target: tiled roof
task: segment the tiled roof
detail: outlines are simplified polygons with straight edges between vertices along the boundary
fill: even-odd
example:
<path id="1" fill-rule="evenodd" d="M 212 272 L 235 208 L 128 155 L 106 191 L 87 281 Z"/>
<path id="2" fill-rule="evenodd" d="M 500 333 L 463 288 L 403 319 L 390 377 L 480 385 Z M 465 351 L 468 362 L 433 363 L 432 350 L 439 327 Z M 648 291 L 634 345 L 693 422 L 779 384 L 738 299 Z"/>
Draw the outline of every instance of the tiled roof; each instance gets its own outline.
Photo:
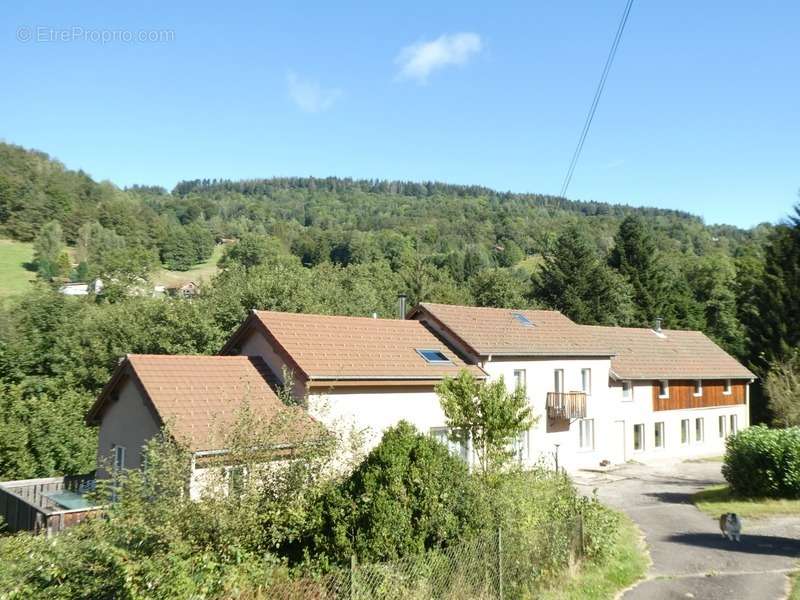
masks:
<path id="1" fill-rule="evenodd" d="M 259 357 L 233 356 L 144 355 L 127 355 L 119 369 L 130 369 L 151 401 L 162 422 L 178 440 L 188 444 L 190 450 L 219 450 L 224 444 L 226 434 L 235 422 L 245 404 L 249 404 L 254 416 L 264 424 L 271 423 L 276 426 L 275 443 L 286 444 L 298 443 L 321 432 L 318 423 L 301 408 L 285 406 L 270 386 L 274 376 Z"/>
<path id="2" fill-rule="evenodd" d="M 611 363 L 612 374 L 619 379 L 708 379 L 737 378 L 750 379 L 756 376 L 701 332 L 697 331 L 663 329 L 660 335 L 651 329 L 592 326 L 580 326 L 611 345 L 615 353 Z"/>
<path id="3" fill-rule="evenodd" d="M 479 377 L 485 377 L 485 373 L 476 366 L 467 365 L 423 324 L 417 321 L 409 320 L 299 314 L 267 311 L 255 311 L 254 315 L 281 348 L 284 354 L 288 354 L 304 376 L 313 380 L 434 380 L 457 375 L 460 370 L 466 368 Z M 438 350 L 450 360 L 446 363 L 428 363 L 417 350 Z"/>
<path id="4" fill-rule="evenodd" d="M 411 314 L 417 318 L 424 319 L 426 312 L 452 332 L 479 356 L 502 355 L 589 356 L 609 356 L 612 352 L 605 341 L 587 332 L 560 312 L 543 310 L 518 310 L 462 306 L 428 303 L 421 303 Z M 522 323 L 525 318 L 530 324 Z"/>
<path id="5" fill-rule="evenodd" d="M 752 373 L 699 331 L 665 330 L 659 335 L 649 328 L 628 328 L 578 325 L 557 311 L 497 309 L 422 303 L 412 313 L 416 318 L 425 319 L 427 313 L 481 356 L 494 355 L 578 356 L 585 355 L 611 356 L 611 374 L 620 379 L 638 379 L 753 378 Z M 523 315 L 532 325 L 522 324 L 513 314 Z"/>

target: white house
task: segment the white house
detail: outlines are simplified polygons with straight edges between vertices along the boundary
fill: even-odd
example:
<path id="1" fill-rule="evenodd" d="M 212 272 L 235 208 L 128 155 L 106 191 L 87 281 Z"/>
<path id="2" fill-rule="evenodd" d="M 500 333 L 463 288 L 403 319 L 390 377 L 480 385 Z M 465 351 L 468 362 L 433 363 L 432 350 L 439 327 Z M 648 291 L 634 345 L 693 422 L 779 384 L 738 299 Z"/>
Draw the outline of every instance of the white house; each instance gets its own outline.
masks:
<path id="1" fill-rule="evenodd" d="M 572 469 L 633 460 L 649 461 L 670 457 L 693 457 L 723 454 L 726 435 L 749 425 L 749 384 L 755 376 L 700 332 L 662 329 L 657 323 L 653 329 L 589 326 L 578 325 L 557 311 L 481 308 L 422 303 L 408 315 L 428 325 L 470 363 L 479 365 L 492 379 L 502 377 L 511 386 L 524 386 L 539 423 L 527 434 L 527 447 L 521 459 L 527 462 L 558 457 L 560 464 Z"/>

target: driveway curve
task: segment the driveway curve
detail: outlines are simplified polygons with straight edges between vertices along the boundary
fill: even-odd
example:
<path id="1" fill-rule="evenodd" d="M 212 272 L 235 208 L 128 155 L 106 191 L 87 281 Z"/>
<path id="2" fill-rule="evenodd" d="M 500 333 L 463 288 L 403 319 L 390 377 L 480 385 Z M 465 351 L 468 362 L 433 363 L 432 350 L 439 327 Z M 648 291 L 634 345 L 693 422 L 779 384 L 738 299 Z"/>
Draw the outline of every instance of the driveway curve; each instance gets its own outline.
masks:
<path id="1" fill-rule="evenodd" d="M 585 493 L 591 493 L 595 488 L 601 501 L 622 511 L 637 523 L 643 532 L 653 561 L 646 579 L 623 594 L 625 600 L 651 600 L 695 598 L 705 600 L 765 600 L 786 598 L 788 591 L 788 574 L 798 569 L 800 557 L 800 515 L 744 520 L 741 543 L 731 542 L 721 537 L 717 519 L 699 511 L 691 502 L 691 494 L 708 486 L 724 482 L 720 472 L 721 462 L 682 462 L 656 465 L 628 464 L 611 472 L 601 473 L 582 471 L 574 476 L 575 483 Z"/>

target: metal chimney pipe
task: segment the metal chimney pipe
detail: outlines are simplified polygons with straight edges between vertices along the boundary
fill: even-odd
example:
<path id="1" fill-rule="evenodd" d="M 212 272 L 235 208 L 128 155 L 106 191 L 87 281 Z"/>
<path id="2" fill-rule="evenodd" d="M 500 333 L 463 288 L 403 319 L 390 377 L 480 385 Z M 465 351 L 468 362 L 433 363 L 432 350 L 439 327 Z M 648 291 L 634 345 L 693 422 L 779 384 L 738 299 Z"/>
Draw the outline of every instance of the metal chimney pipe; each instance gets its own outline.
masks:
<path id="1" fill-rule="evenodd" d="M 660 317 L 656 317 L 655 320 L 655 324 L 654 329 L 657 333 L 661 333 L 662 329 L 662 318 Z"/>
<path id="2" fill-rule="evenodd" d="M 398 306 L 399 318 L 402 320 L 406 318 L 406 302 L 407 296 L 403 293 L 398 294 Z"/>

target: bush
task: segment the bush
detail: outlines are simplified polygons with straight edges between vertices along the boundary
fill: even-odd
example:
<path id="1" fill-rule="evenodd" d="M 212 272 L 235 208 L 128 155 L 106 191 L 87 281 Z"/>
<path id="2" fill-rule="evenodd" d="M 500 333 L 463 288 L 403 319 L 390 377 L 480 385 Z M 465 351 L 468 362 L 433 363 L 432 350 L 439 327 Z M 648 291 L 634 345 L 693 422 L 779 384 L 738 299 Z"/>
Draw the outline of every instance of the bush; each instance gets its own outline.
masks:
<path id="1" fill-rule="evenodd" d="M 734 494 L 741 497 L 765 497 L 800 498 L 800 426 L 784 429 L 771 429 L 760 425 L 751 427 L 729 437 L 726 444 L 726 452 L 722 471 Z"/>
<path id="2" fill-rule="evenodd" d="M 443 547 L 466 538 L 476 531 L 481 515 L 477 485 L 462 460 L 451 455 L 444 445 L 419 432 L 410 424 L 402 422 L 385 432 L 381 441 L 351 475 L 341 482 L 331 486 L 318 507 L 317 525 L 308 548 L 311 555 L 333 563 L 347 564 L 353 554 L 361 561 L 382 561 L 420 554 L 428 549 Z"/>

